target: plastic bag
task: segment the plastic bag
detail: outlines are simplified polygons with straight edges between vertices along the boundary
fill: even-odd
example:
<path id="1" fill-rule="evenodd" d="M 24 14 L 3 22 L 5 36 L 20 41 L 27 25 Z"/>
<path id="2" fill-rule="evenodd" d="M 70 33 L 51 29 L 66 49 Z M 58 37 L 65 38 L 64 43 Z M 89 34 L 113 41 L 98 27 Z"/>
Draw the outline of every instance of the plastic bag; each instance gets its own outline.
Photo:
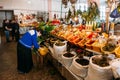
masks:
<path id="1" fill-rule="evenodd" d="M 44 45 L 44 47 L 40 47 L 38 50 L 40 54 L 40 55 L 44 56 L 45 55 L 48 53 L 48 47 L 47 49 Z"/>
<path id="2" fill-rule="evenodd" d="M 118 11 L 116 7 L 110 14 L 111 19 L 112 18 L 116 18 L 120 17 L 120 13 Z"/>
<path id="3" fill-rule="evenodd" d="M 83 77 L 81 78 L 85 78 L 87 76 L 88 68 L 89 65 L 86 65 L 84 66 L 76 62 L 76 58 L 77 59 L 79 58 L 78 57 L 74 58 L 72 63 L 70 67 L 69 66 L 70 71 L 77 75 L 78 76 Z"/>
<path id="4" fill-rule="evenodd" d="M 92 62 L 93 58 L 101 56 L 102 55 L 94 55 L 96 56 L 92 56 L 90 59 L 90 62 L 88 70 L 88 76 L 84 79 L 87 80 L 112 80 L 113 76 L 113 75 L 112 71 L 111 66 L 101 67 L 97 65 Z"/>
<path id="5" fill-rule="evenodd" d="M 120 78 L 120 58 L 119 58 L 112 60 L 110 64 L 112 68 L 113 74 L 115 78 Z"/>

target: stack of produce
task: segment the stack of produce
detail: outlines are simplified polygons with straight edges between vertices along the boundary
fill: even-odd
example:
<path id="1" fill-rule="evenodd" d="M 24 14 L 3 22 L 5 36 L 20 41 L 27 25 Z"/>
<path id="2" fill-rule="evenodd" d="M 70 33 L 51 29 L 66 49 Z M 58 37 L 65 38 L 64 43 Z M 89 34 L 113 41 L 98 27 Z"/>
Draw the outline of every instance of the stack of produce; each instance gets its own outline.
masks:
<path id="1" fill-rule="evenodd" d="M 73 27 L 69 25 L 65 27 L 64 26 L 60 27 L 62 26 L 56 28 L 50 32 L 52 33 L 50 34 L 56 35 L 58 37 L 68 41 L 74 45 L 78 46 L 82 48 L 84 48 L 85 45 L 88 49 L 90 49 L 98 52 L 102 52 L 100 51 L 104 52 L 109 51 L 107 52 L 113 53 L 113 51 L 109 50 L 111 51 L 107 50 L 103 50 L 107 47 L 105 46 L 109 47 L 111 46 L 107 46 L 106 43 L 109 37 L 108 38 L 108 34 L 104 33 L 101 34 L 101 36 L 98 32 L 92 31 L 85 31 L 84 27 L 83 29 L 80 29 L 80 26 Z M 115 46 L 114 49 L 116 48 Z"/>
<path id="2" fill-rule="evenodd" d="M 101 46 L 101 51 L 107 54 L 112 53 L 114 53 L 114 51 L 116 47 L 116 45 L 111 43 L 106 43 L 102 48 Z"/>
<path id="3" fill-rule="evenodd" d="M 115 53 L 118 58 L 120 58 L 120 46 L 115 49 Z"/>

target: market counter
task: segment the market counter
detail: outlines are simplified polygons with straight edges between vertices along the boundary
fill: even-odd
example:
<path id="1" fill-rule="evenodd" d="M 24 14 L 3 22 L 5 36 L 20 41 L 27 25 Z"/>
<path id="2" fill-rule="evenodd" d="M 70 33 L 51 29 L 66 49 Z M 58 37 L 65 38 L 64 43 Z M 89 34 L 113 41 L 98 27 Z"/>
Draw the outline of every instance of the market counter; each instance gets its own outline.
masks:
<path id="1" fill-rule="evenodd" d="M 73 73 L 70 69 L 70 68 L 64 65 L 64 64 L 63 62 L 62 59 L 59 59 L 55 57 L 55 55 L 53 55 L 54 53 L 52 53 L 50 50 L 48 54 L 45 55 L 45 56 L 37 55 L 37 58 L 40 62 L 37 63 L 39 67 L 41 67 L 41 65 L 44 65 L 46 62 L 49 62 L 52 63 L 54 67 L 56 68 L 56 70 L 58 70 L 60 73 L 66 80 L 85 80 L 86 77 L 83 78 L 83 77 L 81 77 Z M 117 80 L 117 79 L 111 78 L 112 80 Z M 93 52 L 93 53 L 96 53 L 96 52 Z M 97 54 L 99 54 L 98 52 Z M 118 80 L 120 80 L 118 79 Z M 88 49 L 89 50 L 89 49 Z"/>
<path id="2" fill-rule="evenodd" d="M 42 68 L 44 64 L 46 64 L 48 62 L 52 63 L 52 64 L 60 73 L 66 80 L 85 80 L 80 77 L 76 75 L 69 70 L 70 69 L 65 66 L 66 65 L 61 64 L 63 63 L 58 60 L 53 56 L 52 55 L 50 51 L 47 55 L 43 56 L 42 56 L 37 53 L 36 55 L 36 53 L 31 56 L 33 56 L 33 60 L 36 67 L 38 69 Z"/>
<path id="3" fill-rule="evenodd" d="M 66 78 L 68 80 L 85 80 L 80 77 L 76 75 L 69 70 L 69 68 L 68 68 L 64 65 L 63 64 L 60 60 L 57 60 L 53 55 L 52 57 L 51 53 L 50 53 L 46 55 L 46 59 L 51 62 L 56 69 L 60 72 L 62 76 Z"/>

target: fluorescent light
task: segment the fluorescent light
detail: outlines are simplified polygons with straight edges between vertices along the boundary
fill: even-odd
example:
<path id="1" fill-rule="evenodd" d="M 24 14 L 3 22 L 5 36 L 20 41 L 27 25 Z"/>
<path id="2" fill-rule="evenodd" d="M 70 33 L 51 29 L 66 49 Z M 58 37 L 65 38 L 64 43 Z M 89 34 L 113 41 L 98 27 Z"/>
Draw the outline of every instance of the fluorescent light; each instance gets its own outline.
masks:
<path id="1" fill-rule="evenodd" d="M 26 2 L 29 4 L 31 4 L 31 1 L 29 0 Z"/>

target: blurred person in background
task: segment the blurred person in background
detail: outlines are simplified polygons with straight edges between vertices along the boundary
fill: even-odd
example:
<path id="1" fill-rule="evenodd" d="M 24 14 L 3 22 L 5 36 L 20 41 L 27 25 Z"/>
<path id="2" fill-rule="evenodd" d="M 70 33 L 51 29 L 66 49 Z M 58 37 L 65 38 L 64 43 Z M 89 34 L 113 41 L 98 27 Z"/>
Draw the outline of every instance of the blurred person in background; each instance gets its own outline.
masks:
<path id="1" fill-rule="evenodd" d="M 10 26 L 9 20 L 7 19 L 6 18 L 3 22 L 3 26 L 6 38 L 6 42 L 10 42 L 10 32 L 12 29 Z"/>
<path id="2" fill-rule="evenodd" d="M 12 40 L 16 39 L 15 38 L 15 20 L 13 18 L 10 23 L 10 25 L 12 29 L 11 34 L 12 32 Z"/>
<path id="3" fill-rule="evenodd" d="M 14 40 L 17 41 L 18 41 L 20 37 L 19 32 L 19 25 L 16 19 L 15 21 L 14 18 L 11 23 L 12 31 L 12 40 L 16 39 Z"/>

